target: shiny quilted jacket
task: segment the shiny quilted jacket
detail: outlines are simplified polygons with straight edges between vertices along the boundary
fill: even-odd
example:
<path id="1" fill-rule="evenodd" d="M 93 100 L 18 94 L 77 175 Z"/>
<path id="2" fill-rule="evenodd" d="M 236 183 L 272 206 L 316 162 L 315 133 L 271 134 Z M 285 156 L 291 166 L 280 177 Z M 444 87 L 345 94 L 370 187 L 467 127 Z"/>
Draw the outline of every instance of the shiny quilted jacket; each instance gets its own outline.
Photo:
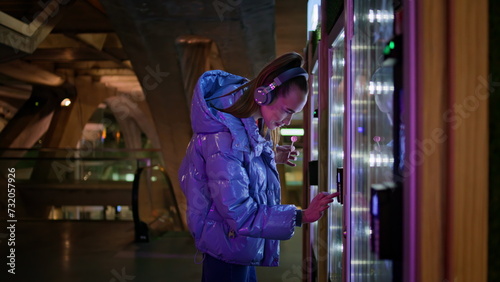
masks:
<path id="1" fill-rule="evenodd" d="M 297 208 L 293 205 L 280 205 L 280 183 L 271 142 L 266 140 L 260 135 L 254 118 L 240 119 L 216 109 L 228 107 L 242 95 L 242 90 L 228 96 L 210 100 L 211 98 L 220 97 L 247 82 L 245 78 L 217 70 L 204 73 L 195 87 L 191 110 L 191 121 L 194 134 L 188 146 L 186 154 L 179 171 L 181 187 L 187 199 L 187 213 L 188 225 L 198 250 L 226 262 L 245 265 L 277 266 L 279 262 L 279 240 L 290 239 L 294 232 Z"/>

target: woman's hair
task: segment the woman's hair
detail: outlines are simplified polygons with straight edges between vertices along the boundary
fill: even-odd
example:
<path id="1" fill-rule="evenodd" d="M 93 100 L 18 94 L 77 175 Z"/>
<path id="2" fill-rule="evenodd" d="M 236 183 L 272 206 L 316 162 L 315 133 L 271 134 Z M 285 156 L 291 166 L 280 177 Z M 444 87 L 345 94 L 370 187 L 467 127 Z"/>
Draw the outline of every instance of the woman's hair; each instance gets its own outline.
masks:
<path id="1" fill-rule="evenodd" d="M 231 92 L 236 92 L 242 89 L 246 88 L 246 89 L 242 96 L 230 107 L 222 110 L 223 111 L 239 118 L 247 118 L 251 116 L 259 109 L 260 105 L 255 102 L 254 93 L 257 88 L 263 86 L 267 86 L 272 83 L 277 76 L 290 69 L 297 67 L 301 67 L 303 63 L 303 57 L 297 53 L 293 52 L 291 53 L 287 53 L 277 58 L 264 67 L 257 76 L 257 77 Z M 297 87 L 307 94 L 308 88 L 307 82 L 304 76 L 297 76 L 285 82 L 274 90 L 269 94 L 274 96 L 273 99 L 277 97 L 283 96 L 288 94 L 291 87 Z"/>
<path id="2" fill-rule="evenodd" d="M 303 57 L 297 53 L 293 52 L 291 53 L 287 53 L 277 58 L 264 67 L 260 72 L 257 77 L 245 84 L 225 95 L 228 95 L 244 89 L 244 93 L 233 105 L 228 108 L 220 110 L 239 118 L 247 118 L 252 116 L 259 109 L 260 105 L 255 102 L 254 93 L 257 88 L 263 86 L 267 86 L 272 83 L 277 76 L 290 69 L 303 66 Z M 278 97 L 287 95 L 291 87 L 297 87 L 305 93 L 308 93 L 308 86 L 306 78 L 303 76 L 298 76 L 288 80 L 273 90 L 273 92 L 269 94 L 274 96 L 273 100 Z M 274 145 L 278 145 L 280 137 L 279 130 L 275 129 L 270 132 L 271 139 Z M 265 127 L 262 132 L 267 132 L 267 127 Z"/>

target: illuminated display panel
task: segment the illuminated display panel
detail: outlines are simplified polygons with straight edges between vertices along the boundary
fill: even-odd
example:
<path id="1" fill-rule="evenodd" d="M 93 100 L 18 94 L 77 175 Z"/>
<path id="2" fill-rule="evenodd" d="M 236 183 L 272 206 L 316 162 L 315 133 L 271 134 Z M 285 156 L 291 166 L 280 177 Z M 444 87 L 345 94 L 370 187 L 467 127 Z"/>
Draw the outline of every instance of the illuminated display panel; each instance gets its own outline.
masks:
<path id="1" fill-rule="evenodd" d="M 333 43 L 330 49 L 329 84 L 329 124 L 328 151 L 329 155 L 328 160 L 329 166 L 328 181 L 329 193 L 337 192 L 337 169 L 343 167 L 344 148 L 343 143 L 344 121 L 344 68 L 345 64 L 344 47 L 344 30 L 342 30 Z M 343 245 L 343 207 L 336 199 L 330 206 L 328 218 L 328 244 L 329 248 L 328 263 L 329 269 L 328 269 L 330 281 L 342 281 L 343 255 L 344 248 Z"/>
<path id="2" fill-rule="evenodd" d="M 392 260 L 379 260 L 373 250 L 371 244 L 372 229 L 370 223 L 371 186 L 393 181 L 393 168 L 394 158 L 391 146 L 394 139 L 392 124 L 392 96 L 394 89 L 394 85 L 392 81 L 392 69 L 383 67 L 384 55 L 384 48 L 393 36 L 393 14 L 392 1 L 383 0 L 371 1 L 354 0 L 354 33 L 351 50 L 352 54 L 352 76 L 353 80 L 351 105 L 352 113 L 352 126 L 350 130 L 352 138 L 351 167 L 350 207 L 350 243 L 351 247 L 350 260 L 350 281 L 392 281 Z"/>

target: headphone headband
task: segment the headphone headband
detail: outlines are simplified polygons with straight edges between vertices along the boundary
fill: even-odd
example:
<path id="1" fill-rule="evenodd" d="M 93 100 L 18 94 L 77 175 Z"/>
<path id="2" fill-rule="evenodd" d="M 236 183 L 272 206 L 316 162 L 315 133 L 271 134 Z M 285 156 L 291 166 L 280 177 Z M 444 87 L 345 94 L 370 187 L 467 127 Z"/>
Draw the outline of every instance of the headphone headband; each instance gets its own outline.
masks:
<path id="1" fill-rule="evenodd" d="M 279 75 L 274 79 L 272 83 L 267 86 L 262 86 L 257 88 L 254 93 L 254 98 L 257 104 L 261 105 L 265 105 L 270 104 L 273 98 L 272 95 L 273 90 L 287 81 L 291 79 L 300 76 L 304 76 L 308 80 L 308 74 L 303 68 L 299 67 L 295 67 L 285 71 Z"/>

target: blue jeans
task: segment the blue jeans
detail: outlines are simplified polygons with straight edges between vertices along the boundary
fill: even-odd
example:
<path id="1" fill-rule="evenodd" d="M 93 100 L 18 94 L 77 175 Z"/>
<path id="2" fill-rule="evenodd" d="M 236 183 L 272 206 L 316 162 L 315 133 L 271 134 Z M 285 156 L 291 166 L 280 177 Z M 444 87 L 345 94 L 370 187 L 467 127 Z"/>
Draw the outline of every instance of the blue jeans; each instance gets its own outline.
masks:
<path id="1" fill-rule="evenodd" d="M 202 273 L 202 282 L 257 282 L 255 267 L 251 266 L 242 265 L 227 263 L 217 259 L 207 254 L 204 254 L 203 266 Z"/>

